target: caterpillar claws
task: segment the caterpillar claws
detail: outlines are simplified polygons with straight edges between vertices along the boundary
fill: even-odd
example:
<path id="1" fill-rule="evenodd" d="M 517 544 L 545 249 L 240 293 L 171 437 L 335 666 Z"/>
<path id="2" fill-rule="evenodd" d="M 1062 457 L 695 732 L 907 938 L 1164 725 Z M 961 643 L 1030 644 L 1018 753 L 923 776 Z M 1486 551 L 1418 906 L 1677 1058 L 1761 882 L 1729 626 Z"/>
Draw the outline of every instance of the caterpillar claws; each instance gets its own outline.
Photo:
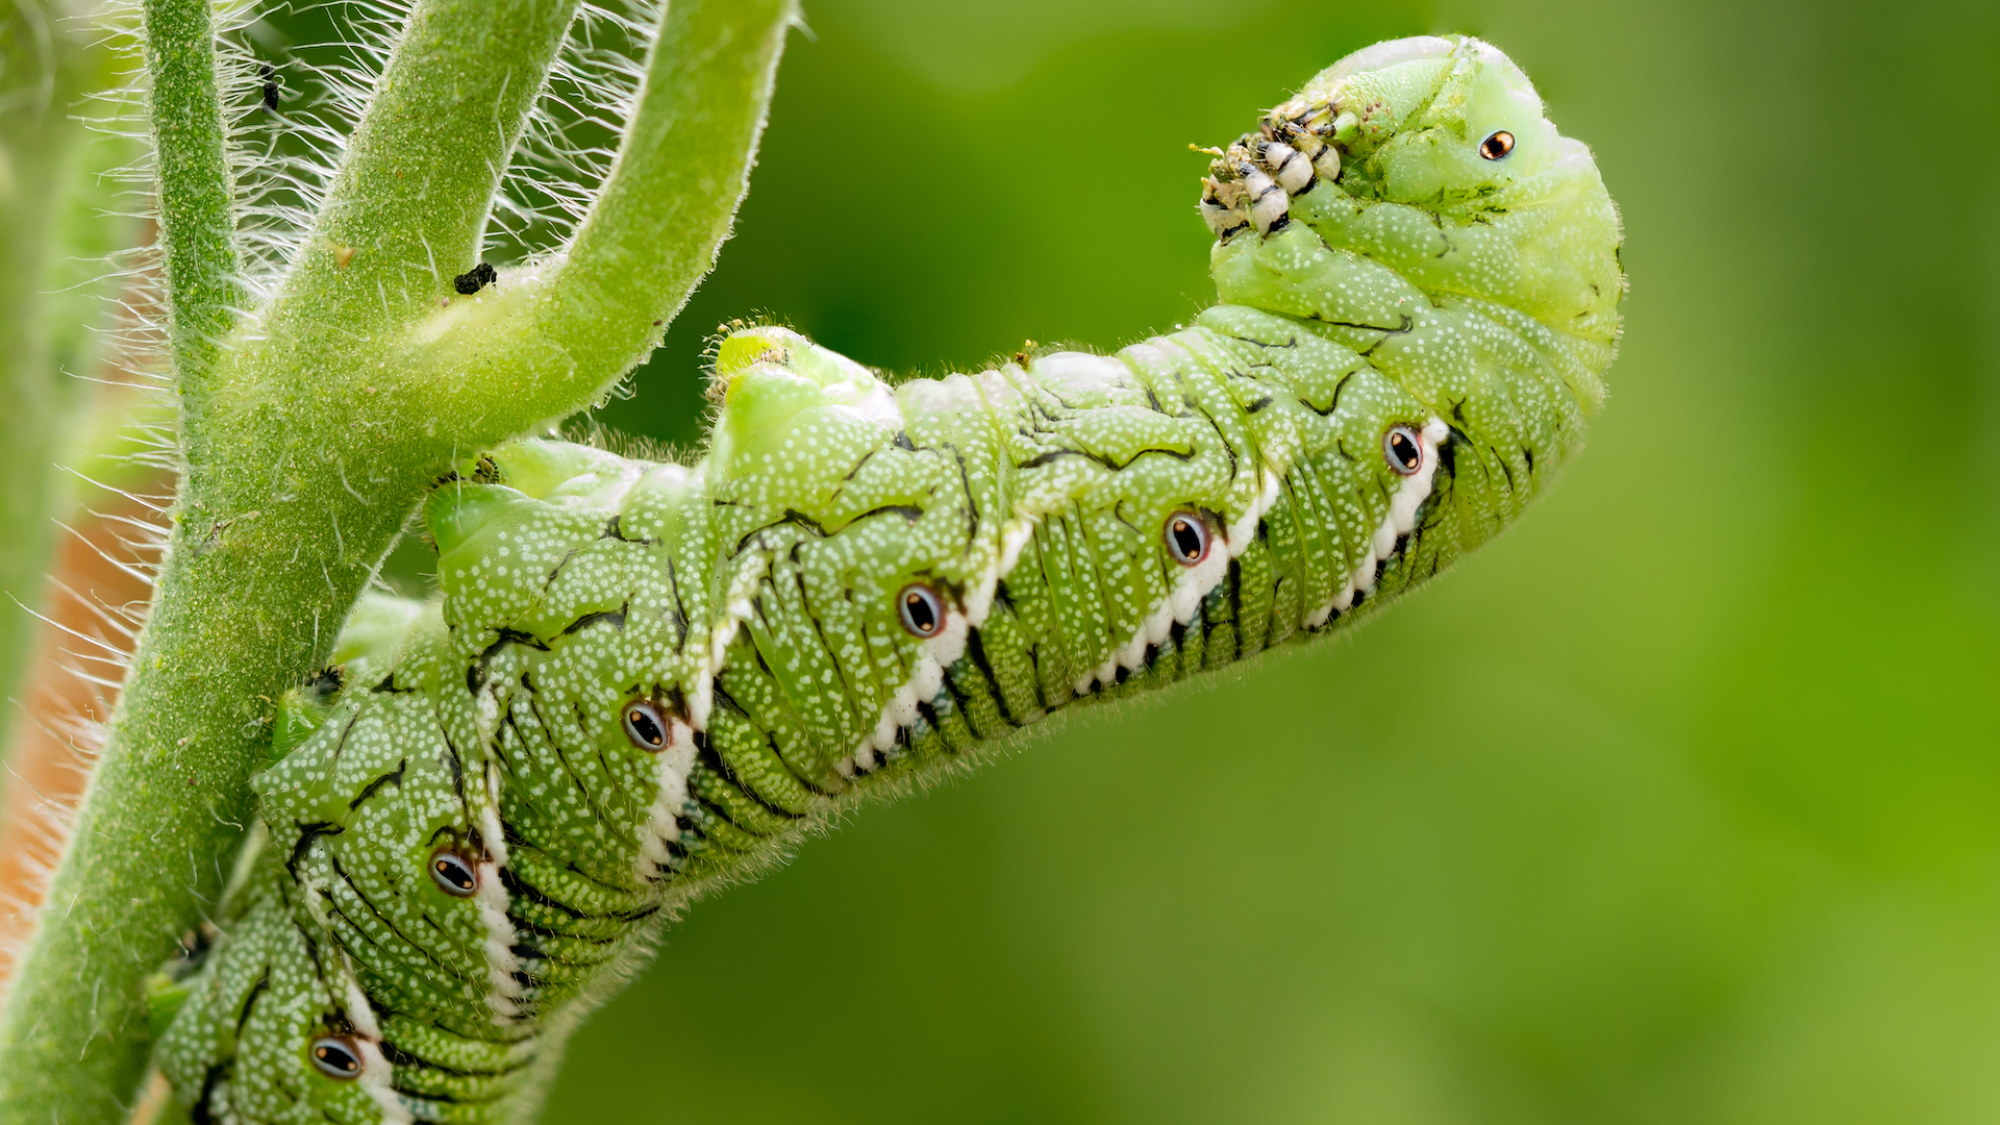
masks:
<path id="1" fill-rule="evenodd" d="M 1289 145 L 1281 141 L 1271 141 L 1262 146 L 1261 154 L 1264 165 L 1272 170 L 1272 176 L 1276 183 L 1290 195 L 1299 195 L 1314 185 L 1315 169 L 1310 162 Z"/>
<path id="2" fill-rule="evenodd" d="M 1290 103 L 1273 110 L 1259 126 L 1258 133 L 1242 135 L 1210 164 L 1210 175 L 1204 179 L 1200 211 L 1216 238 L 1224 241 L 1253 226 L 1261 236 L 1284 228 L 1289 221 L 1289 199 L 1309 192 L 1320 180 L 1337 181 L 1341 170 L 1340 150 L 1328 140 L 1351 115 L 1334 116 L 1331 104 Z"/>
<path id="3" fill-rule="evenodd" d="M 1249 222 L 1236 203 L 1241 194 L 1240 185 L 1233 182 L 1225 184 L 1210 176 L 1203 179 L 1204 188 L 1200 208 L 1204 219 L 1218 239 L 1226 240 L 1247 227 Z"/>

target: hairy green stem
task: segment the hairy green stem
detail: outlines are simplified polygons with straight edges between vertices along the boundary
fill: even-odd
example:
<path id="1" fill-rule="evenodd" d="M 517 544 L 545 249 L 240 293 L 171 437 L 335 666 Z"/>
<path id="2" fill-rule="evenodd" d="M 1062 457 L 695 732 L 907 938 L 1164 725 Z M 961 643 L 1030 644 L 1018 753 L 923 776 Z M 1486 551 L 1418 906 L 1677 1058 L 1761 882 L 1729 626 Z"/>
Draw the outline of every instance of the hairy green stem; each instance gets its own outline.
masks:
<path id="1" fill-rule="evenodd" d="M 241 263 L 235 236 L 234 191 L 225 151 L 226 133 L 219 99 L 212 8 L 210 0 L 146 0 L 142 8 L 146 61 L 151 80 L 151 121 L 158 167 L 158 211 L 171 317 L 172 364 L 177 379 L 183 381 L 214 369 L 245 298 L 239 283 Z"/>
<path id="2" fill-rule="evenodd" d="M 673 5 L 617 164 L 553 282 L 569 303 L 543 307 L 536 328 L 574 355 L 591 355 L 612 366 L 636 362 L 654 343 L 650 321 L 671 319 L 713 264 L 737 204 L 747 189 L 750 161 L 774 80 L 784 31 L 792 15 L 792 0 L 684 0 Z M 656 278 L 656 285 L 637 290 L 626 282 L 635 274 Z M 713 205 L 718 195 L 729 201 L 724 209 Z M 719 89 L 729 93 L 720 100 L 707 95 Z"/>
<path id="3" fill-rule="evenodd" d="M 502 369 L 521 371 L 533 380 L 614 377 L 644 359 L 710 267 L 744 194 L 781 54 L 784 33 L 797 15 L 794 0 L 677 0 L 671 5 L 616 163 L 567 255 L 546 275 L 508 288 L 491 307 L 463 309 L 463 324 L 442 324 L 439 343 L 451 365 L 462 365 L 478 379 L 493 378 Z"/>
<path id="4" fill-rule="evenodd" d="M 140 980 L 172 950 L 175 936 L 197 918 L 197 901 L 211 899 L 215 868 L 239 829 L 247 814 L 242 771 L 214 752 L 177 756 L 166 732 L 147 730 L 138 738 L 117 736 L 93 787 L 36 937 L 19 966 L 0 1023 L 0 1118 L 24 1120 L 113 1120 L 145 1062 Z M 177 377 L 193 379 L 218 367 L 241 301 L 233 206 L 216 72 L 211 5 L 205 0 L 147 0 L 143 12 L 158 178 L 158 206 L 170 310 L 171 359 Z M 194 782 L 177 791 L 164 789 L 157 767 L 176 757 Z"/>
<path id="5" fill-rule="evenodd" d="M 452 0 L 421 5 L 394 52 L 365 121 L 360 124 L 277 311 L 284 316 L 336 316 L 351 330 L 356 314 L 376 315 L 393 324 L 436 310 L 436 300 L 452 293 L 452 280 L 473 265 L 495 190 L 576 9 L 579 0 L 516 0 L 498 6 L 487 0 Z"/>
<path id="6" fill-rule="evenodd" d="M 212 35 L 201 0 L 148 0 L 148 34 L 172 39 L 150 49 L 186 465 L 164 570 L 103 760 L 0 1025 L 0 1122 L 114 1122 L 143 1070 L 148 1043 L 145 983 L 213 904 L 252 810 L 247 778 L 266 759 L 274 701 L 324 664 L 342 620 L 430 482 L 477 451 L 586 404 L 631 368 L 710 263 L 741 196 L 790 5 L 775 1 L 673 5 L 612 191 L 665 193 L 661 200 L 599 209 L 579 250 L 594 272 L 453 297 L 450 274 L 471 264 L 495 185 L 574 11 L 574 0 L 420 0 L 392 56 L 308 244 L 270 307 L 231 331 L 235 249 L 214 243 L 229 207 L 218 133 L 203 122 L 215 110 Z M 606 294 L 645 291 L 642 327 L 623 322 L 632 307 Z"/>

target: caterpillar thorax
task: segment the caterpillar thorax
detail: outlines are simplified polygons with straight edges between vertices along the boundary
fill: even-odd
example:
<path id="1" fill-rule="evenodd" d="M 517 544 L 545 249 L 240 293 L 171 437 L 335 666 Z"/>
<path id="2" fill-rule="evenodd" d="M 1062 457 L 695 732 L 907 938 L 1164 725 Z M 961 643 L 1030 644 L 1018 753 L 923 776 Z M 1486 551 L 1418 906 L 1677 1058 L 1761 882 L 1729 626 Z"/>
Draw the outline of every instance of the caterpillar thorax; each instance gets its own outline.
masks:
<path id="1" fill-rule="evenodd" d="M 890 385 L 868 369 L 782 328 L 749 328 L 722 341 L 714 369 L 720 409 L 705 458 L 686 466 L 627 459 L 581 445 L 523 440 L 436 489 L 424 511 L 443 596 L 426 604 L 379 598 L 362 606 L 342 639 L 337 689 L 293 700 L 272 767 L 257 779 L 268 836 L 225 935 L 193 973 L 159 1058 L 190 1113 L 216 1121 L 490 1121 L 521 1113 L 567 1024 L 666 911 L 711 881 L 752 872 L 846 800 L 954 763 L 1057 709 L 1159 687 L 1356 619 L 1503 528 L 1578 445 L 1615 343 L 1621 283 L 1616 215 L 1584 147 L 1555 133 L 1525 77 L 1493 48 L 1466 38 L 1386 43 L 1335 65 L 1220 156 L 1203 191 L 1222 300 L 1188 328 L 1103 357 L 1063 351 L 973 374 Z"/>

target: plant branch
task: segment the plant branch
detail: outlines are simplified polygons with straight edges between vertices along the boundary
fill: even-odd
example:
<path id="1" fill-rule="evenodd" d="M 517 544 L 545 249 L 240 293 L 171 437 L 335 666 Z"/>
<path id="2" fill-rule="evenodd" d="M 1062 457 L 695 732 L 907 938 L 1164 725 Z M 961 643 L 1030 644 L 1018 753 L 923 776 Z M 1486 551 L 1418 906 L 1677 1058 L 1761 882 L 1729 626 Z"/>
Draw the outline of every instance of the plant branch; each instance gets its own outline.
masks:
<path id="1" fill-rule="evenodd" d="M 494 194 L 580 0 L 430 0 L 416 10 L 382 75 L 276 309 L 279 315 L 313 317 L 333 310 L 350 329 L 356 312 L 378 313 L 391 322 L 407 322 L 453 292 L 453 278 L 474 265 Z"/>
<path id="2" fill-rule="evenodd" d="M 670 6 L 617 160 L 567 254 L 543 276 L 522 278 L 489 307 L 455 310 L 432 330 L 449 368 L 463 369 L 476 385 L 516 370 L 527 378 L 523 391 L 552 415 L 563 386 L 606 385 L 645 359 L 713 262 L 743 196 L 770 101 L 785 32 L 797 16 L 793 0 L 676 0 Z"/>
<path id="3" fill-rule="evenodd" d="M 233 183 L 226 157 L 226 132 L 220 106 L 211 0 L 144 0 L 143 15 L 146 61 L 151 81 L 151 118 L 157 165 L 159 220 L 169 296 L 173 370 L 182 385 L 215 369 L 244 300 L 235 227 Z"/>

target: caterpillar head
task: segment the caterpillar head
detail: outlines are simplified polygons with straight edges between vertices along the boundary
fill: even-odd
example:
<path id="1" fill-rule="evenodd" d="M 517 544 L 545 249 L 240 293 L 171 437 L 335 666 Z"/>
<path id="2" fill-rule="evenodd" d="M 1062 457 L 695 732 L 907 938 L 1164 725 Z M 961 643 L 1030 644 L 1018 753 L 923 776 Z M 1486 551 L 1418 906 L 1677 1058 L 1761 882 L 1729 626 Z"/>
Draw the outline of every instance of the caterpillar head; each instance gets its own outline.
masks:
<path id="1" fill-rule="evenodd" d="M 1625 280 L 1618 257 L 1621 223 L 1587 146 L 1556 131 L 1528 77 L 1498 49 L 1475 38 L 1414 37 L 1382 43 L 1348 56 L 1318 75 L 1212 163 L 1201 210 L 1219 238 L 1211 265 L 1224 301 L 1325 321 L 1390 326 L 1443 298 L 1467 297 L 1500 303 L 1604 351 L 1585 360 L 1600 371 L 1615 340 Z M 1345 280 L 1346 298 L 1325 291 L 1332 272 L 1369 273 Z M 1329 273 L 1322 249 L 1348 262 Z M 1356 303 L 1354 293 L 1381 299 Z M 1393 277 L 1366 268 L 1384 266 Z"/>
<path id="2" fill-rule="evenodd" d="M 1212 165 L 1203 209 L 1218 238 L 1210 263 L 1222 302 L 1286 317 L 1365 361 L 1449 430 L 1449 441 L 1437 443 L 1438 475 L 1421 522 L 1421 545 L 1401 573 L 1427 573 L 1506 526 L 1581 443 L 1585 423 L 1603 401 L 1602 375 L 1615 354 L 1624 288 L 1618 215 L 1586 146 L 1557 132 L 1527 76 L 1495 47 L 1469 37 L 1422 37 L 1385 42 L 1349 56 L 1315 77 Z"/>
<path id="3" fill-rule="evenodd" d="M 1349 199 L 1403 203 L 1463 221 L 1546 203 L 1596 174 L 1588 147 L 1557 132 L 1527 76 L 1496 47 L 1474 38 L 1424 36 L 1380 43 L 1346 57 L 1310 80 L 1295 96 L 1269 112 L 1257 128 L 1217 154 L 1205 183 L 1202 214 L 1224 240 L 1251 229 L 1265 235 L 1289 225 L 1298 200 L 1320 183 L 1332 183 Z"/>
<path id="4" fill-rule="evenodd" d="M 1306 84 L 1297 97 L 1271 114 L 1278 121 L 1331 115 L 1336 143 L 1347 151 L 1342 186 L 1350 194 L 1444 209 L 1488 200 L 1513 185 L 1590 156 L 1581 143 L 1562 137 L 1546 118 L 1540 98 L 1524 73 L 1498 49 L 1471 37 L 1418 37 L 1381 43 L 1343 59 Z"/>

